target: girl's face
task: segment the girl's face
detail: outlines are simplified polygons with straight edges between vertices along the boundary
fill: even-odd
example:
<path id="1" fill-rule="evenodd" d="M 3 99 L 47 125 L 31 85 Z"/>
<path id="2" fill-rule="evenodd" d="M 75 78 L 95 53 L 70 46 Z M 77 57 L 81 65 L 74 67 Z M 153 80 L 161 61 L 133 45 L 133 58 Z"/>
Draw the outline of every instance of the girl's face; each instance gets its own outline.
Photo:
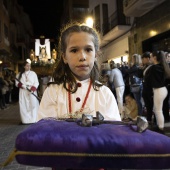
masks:
<path id="1" fill-rule="evenodd" d="M 64 63 L 69 65 L 70 68 L 72 72 L 77 79 L 81 81 L 82 80 L 88 79 L 90 77 L 90 73 L 94 65 L 95 58 L 96 58 L 95 54 L 95 49 L 93 41 L 93 36 L 87 33 L 84 32 L 76 33 L 77 32 L 73 33 L 68 37 L 66 42 L 67 44 L 66 51 L 64 55 L 63 56 Z"/>
<path id="2" fill-rule="evenodd" d="M 31 69 L 31 65 L 28 63 L 24 66 L 25 70 L 25 71 L 29 71 Z"/>

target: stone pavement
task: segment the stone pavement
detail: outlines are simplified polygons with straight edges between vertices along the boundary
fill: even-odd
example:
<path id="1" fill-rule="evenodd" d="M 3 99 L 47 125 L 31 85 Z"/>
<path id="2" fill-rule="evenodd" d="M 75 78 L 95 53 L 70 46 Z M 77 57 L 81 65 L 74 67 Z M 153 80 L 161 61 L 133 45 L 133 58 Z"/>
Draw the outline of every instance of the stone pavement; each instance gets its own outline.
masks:
<path id="1" fill-rule="evenodd" d="M 15 103 L 10 105 L 9 104 L 9 108 L 5 110 L 0 110 L 0 164 L 4 162 L 13 150 L 15 146 L 15 140 L 18 134 L 30 125 L 23 125 L 19 124 L 21 123 L 20 119 L 18 103 Z M 16 160 L 13 160 L 10 164 L 5 167 L 1 168 L 0 169 L 1 170 L 51 170 L 51 168 L 27 166 L 19 164 L 18 164 Z"/>
<path id="2" fill-rule="evenodd" d="M 8 109 L 4 110 L 0 110 L 0 164 L 4 162 L 13 150 L 15 146 L 15 140 L 18 134 L 30 125 L 23 125 L 19 124 L 21 123 L 20 119 L 18 103 L 14 103 L 10 105 Z M 5 167 L 1 168 L 0 169 L 1 170 L 51 170 L 51 168 L 39 167 L 27 166 L 19 164 L 18 164 L 16 160 L 14 159 L 10 164 Z M 169 136 L 170 136 L 170 121 L 169 123 L 165 123 L 165 127 L 166 135 Z"/>

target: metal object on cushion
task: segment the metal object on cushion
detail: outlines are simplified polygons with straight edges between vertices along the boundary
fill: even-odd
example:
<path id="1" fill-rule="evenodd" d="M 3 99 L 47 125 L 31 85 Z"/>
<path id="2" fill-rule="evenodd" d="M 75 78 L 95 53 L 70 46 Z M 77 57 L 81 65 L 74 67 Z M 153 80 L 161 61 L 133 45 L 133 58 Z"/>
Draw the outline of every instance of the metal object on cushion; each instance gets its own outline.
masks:
<path id="1" fill-rule="evenodd" d="M 88 127 L 92 126 L 93 116 L 89 114 L 83 114 L 82 117 L 82 121 L 81 125 L 87 127 Z"/>
<path id="2" fill-rule="evenodd" d="M 148 127 L 148 122 L 146 118 L 142 116 L 138 116 L 140 117 L 137 117 L 137 132 L 141 132 L 140 133 L 145 131 Z"/>
<path id="3" fill-rule="evenodd" d="M 144 132 L 148 127 L 148 123 L 146 118 L 142 116 L 138 116 L 137 119 L 137 121 L 133 121 L 127 122 L 120 121 L 104 120 L 104 118 L 102 114 L 98 111 L 96 113 L 96 117 L 93 117 L 93 115 L 87 114 L 82 114 L 82 119 L 74 119 L 70 118 L 65 120 L 68 122 L 77 122 L 78 125 L 86 127 L 89 127 L 102 124 L 107 124 L 122 125 L 126 125 L 131 126 L 131 129 L 140 133 Z M 138 128 L 133 128 L 133 125 L 136 125 L 137 127 Z"/>
<path id="4" fill-rule="evenodd" d="M 104 116 L 98 111 L 96 113 L 96 119 L 99 121 L 103 121 L 104 120 Z"/>

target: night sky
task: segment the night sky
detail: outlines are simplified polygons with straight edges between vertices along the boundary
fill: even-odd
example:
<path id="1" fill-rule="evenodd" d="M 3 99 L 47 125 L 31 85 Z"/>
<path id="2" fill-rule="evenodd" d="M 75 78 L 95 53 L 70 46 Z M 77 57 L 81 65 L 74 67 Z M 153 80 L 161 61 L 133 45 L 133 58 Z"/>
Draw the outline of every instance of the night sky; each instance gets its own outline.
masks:
<path id="1" fill-rule="evenodd" d="M 31 22 L 33 26 L 34 32 L 34 37 L 37 38 L 41 36 L 39 35 L 43 35 L 47 38 L 53 38 L 57 40 L 60 29 L 60 24 L 61 16 L 63 9 L 62 0 L 18 0 L 18 4 L 19 4 L 24 7 L 24 12 L 28 14 L 30 17 Z"/>

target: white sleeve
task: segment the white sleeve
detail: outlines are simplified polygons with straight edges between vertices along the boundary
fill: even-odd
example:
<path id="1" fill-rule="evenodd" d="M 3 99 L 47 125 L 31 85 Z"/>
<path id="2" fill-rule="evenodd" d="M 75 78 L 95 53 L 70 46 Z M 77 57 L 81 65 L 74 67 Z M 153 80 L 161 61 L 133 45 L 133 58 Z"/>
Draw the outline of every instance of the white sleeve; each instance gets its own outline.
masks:
<path id="1" fill-rule="evenodd" d="M 57 118 L 57 110 L 58 112 L 57 105 L 57 93 L 55 87 L 54 89 L 52 85 L 50 85 L 50 86 L 46 88 L 43 94 L 40 104 L 37 116 L 37 121 L 39 121 L 39 120 L 44 118 L 51 117 Z"/>
<path id="2" fill-rule="evenodd" d="M 105 86 L 100 87 L 102 88 L 100 96 L 100 99 L 98 99 L 100 105 L 99 107 L 101 111 L 104 115 L 103 115 L 105 119 L 106 120 L 110 120 L 121 121 L 121 118 L 119 112 L 117 103 L 115 98 L 113 94 L 109 88 Z"/>

